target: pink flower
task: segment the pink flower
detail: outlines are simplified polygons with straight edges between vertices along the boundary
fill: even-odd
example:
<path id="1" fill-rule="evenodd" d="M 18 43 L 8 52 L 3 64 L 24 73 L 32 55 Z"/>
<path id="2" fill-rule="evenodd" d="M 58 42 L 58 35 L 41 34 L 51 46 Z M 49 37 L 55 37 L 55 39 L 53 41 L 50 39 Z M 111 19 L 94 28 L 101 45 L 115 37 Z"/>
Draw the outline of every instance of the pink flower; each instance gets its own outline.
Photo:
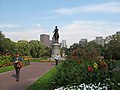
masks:
<path id="1" fill-rule="evenodd" d="M 88 66 L 88 71 L 93 71 L 93 68 L 90 66 Z"/>

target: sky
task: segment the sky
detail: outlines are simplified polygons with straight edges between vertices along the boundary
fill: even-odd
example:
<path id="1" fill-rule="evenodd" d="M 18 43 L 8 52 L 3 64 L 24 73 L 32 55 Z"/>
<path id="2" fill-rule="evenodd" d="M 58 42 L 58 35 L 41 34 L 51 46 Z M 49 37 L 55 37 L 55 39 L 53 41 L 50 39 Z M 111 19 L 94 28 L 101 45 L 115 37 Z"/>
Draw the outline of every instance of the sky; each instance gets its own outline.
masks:
<path id="1" fill-rule="evenodd" d="M 61 40 L 66 40 L 68 45 L 69 46 L 73 44 L 73 43 L 77 43 L 82 39 L 86 38 L 89 41 L 93 40 L 97 36 L 101 36 L 104 38 L 110 35 L 114 34 L 118 31 L 120 31 L 120 0 L 0 0 L 0 30 L 6 37 L 11 39 L 12 41 L 25 40 L 29 40 L 27 41 L 34 40 L 40 40 L 40 34 L 48 34 L 52 39 L 53 33 L 53 29 L 54 31 L 55 26 L 58 26 L 60 37 L 59 41 L 61 42 Z"/>

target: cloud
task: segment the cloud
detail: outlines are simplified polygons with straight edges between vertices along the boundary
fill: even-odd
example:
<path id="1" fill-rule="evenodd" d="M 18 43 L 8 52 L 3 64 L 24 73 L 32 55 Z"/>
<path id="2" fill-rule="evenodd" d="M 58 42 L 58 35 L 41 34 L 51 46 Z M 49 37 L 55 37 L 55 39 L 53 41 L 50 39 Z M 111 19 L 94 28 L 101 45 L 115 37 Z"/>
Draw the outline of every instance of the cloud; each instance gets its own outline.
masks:
<path id="1" fill-rule="evenodd" d="M 44 28 L 40 26 L 40 27 L 38 27 L 40 25 L 37 24 L 36 23 L 37 27 L 36 27 L 30 26 L 32 27 L 23 28 L 23 30 L 18 30 L 20 31 L 15 30 L 17 31 L 11 31 L 13 30 L 9 31 L 11 30 L 7 31 L 4 32 L 5 36 L 9 38 L 14 41 L 23 40 L 29 40 L 27 41 L 34 40 L 40 40 L 40 34 L 45 33 L 47 33 Z"/>
<path id="2" fill-rule="evenodd" d="M 53 11 L 60 14 L 64 14 L 62 15 L 67 14 L 68 15 L 76 13 L 93 13 L 97 12 L 100 13 L 98 12 L 109 13 L 120 13 L 120 2 L 108 2 L 110 3 L 106 3 L 91 5 L 77 7 L 67 8 L 63 8 L 55 10 Z"/>
<path id="3" fill-rule="evenodd" d="M 20 27 L 20 25 L 14 24 L 0 24 L 0 29 L 7 28 L 13 28 Z"/>
<path id="4" fill-rule="evenodd" d="M 36 25 L 31 25 L 34 27 L 41 27 L 41 24 L 34 24 Z"/>
<path id="5" fill-rule="evenodd" d="M 74 21 L 74 22 L 61 28 L 60 31 L 60 36 L 63 41 L 63 39 L 67 40 L 68 45 L 72 45 L 73 43 L 77 43 L 83 38 L 87 38 L 88 40 L 89 41 L 95 39 L 96 36 L 103 36 L 104 39 L 105 37 L 113 34 L 117 31 L 120 30 L 120 23 L 114 22 L 110 23 L 105 21 Z"/>
<path id="6" fill-rule="evenodd" d="M 120 30 L 120 23 L 118 22 L 112 22 L 102 21 L 84 20 L 80 21 L 82 20 L 76 20 L 78 21 L 74 21 L 69 24 L 66 25 L 58 28 L 59 30 L 60 36 L 60 40 L 58 41 L 65 40 L 66 40 L 68 45 L 69 46 L 73 44 L 73 43 L 77 43 L 83 38 L 87 38 L 88 40 L 89 41 L 95 39 L 96 36 L 103 36 L 103 38 L 105 37 L 113 34 L 117 32 L 116 31 Z M 34 40 L 40 40 L 40 34 L 46 34 L 50 35 L 51 38 L 53 33 L 51 31 L 47 31 L 42 25 L 38 24 L 35 25 L 33 25 L 30 27 L 23 28 L 19 28 L 23 30 L 17 30 L 17 29 L 15 30 L 9 29 L 9 31 L 7 30 L 2 33 L 6 34 L 4 35 L 14 41 L 23 40 L 29 40 L 27 41 Z"/>

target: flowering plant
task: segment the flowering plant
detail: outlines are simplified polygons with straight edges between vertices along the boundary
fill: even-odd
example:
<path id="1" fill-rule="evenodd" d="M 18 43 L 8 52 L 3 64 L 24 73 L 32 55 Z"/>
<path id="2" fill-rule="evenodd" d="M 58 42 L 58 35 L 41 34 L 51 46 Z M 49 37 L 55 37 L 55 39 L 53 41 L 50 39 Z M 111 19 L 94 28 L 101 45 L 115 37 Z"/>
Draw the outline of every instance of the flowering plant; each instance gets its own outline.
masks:
<path id="1" fill-rule="evenodd" d="M 88 66 L 88 71 L 93 71 L 93 68 L 90 66 Z"/>
<path id="2" fill-rule="evenodd" d="M 61 65 L 61 66 L 57 68 L 57 73 L 55 73 L 54 78 L 55 86 L 61 87 L 62 86 L 70 85 L 74 83 L 77 83 L 79 85 L 83 83 L 88 84 L 92 83 L 94 84 L 98 84 L 100 82 L 102 86 L 103 84 L 104 83 L 110 85 L 109 89 L 111 86 L 112 78 L 111 74 L 112 75 L 110 70 L 109 67 L 110 67 L 108 63 L 108 61 L 107 63 L 105 59 L 101 60 L 99 57 L 99 54 L 97 54 L 96 50 L 86 51 L 88 50 L 82 50 L 76 49 L 78 50 L 73 51 L 71 55 L 71 59 L 70 57 L 69 59 L 64 61 Z"/>
<path id="3" fill-rule="evenodd" d="M 98 69 L 98 64 L 94 62 L 94 68 L 97 69 Z"/>

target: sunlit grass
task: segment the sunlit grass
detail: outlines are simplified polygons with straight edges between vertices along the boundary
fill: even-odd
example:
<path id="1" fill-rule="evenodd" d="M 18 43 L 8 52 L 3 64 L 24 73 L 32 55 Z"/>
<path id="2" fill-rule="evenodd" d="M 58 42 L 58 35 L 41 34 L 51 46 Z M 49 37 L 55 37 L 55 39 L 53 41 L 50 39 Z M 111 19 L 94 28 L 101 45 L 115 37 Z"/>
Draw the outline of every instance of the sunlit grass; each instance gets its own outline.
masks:
<path id="1" fill-rule="evenodd" d="M 12 66 L 8 66 L 0 68 L 0 73 L 6 72 L 14 69 L 14 67 Z"/>

